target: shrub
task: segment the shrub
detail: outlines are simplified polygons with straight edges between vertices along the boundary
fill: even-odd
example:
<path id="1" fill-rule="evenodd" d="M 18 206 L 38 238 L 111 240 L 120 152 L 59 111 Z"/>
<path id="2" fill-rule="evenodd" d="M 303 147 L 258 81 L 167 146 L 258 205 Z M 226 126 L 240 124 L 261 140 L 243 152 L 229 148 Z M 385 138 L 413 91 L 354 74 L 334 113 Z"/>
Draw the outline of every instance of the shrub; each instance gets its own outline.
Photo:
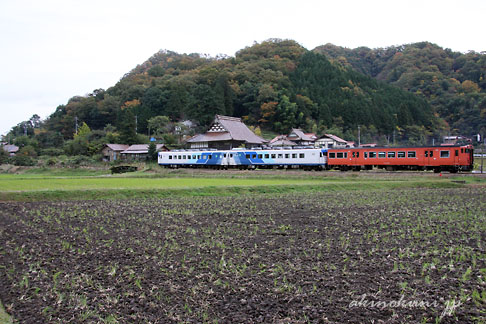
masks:
<path id="1" fill-rule="evenodd" d="M 17 155 L 13 157 L 11 157 L 11 161 L 14 165 L 19 166 L 32 166 L 36 165 L 36 160 L 35 160 L 29 156 L 23 155 Z"/>

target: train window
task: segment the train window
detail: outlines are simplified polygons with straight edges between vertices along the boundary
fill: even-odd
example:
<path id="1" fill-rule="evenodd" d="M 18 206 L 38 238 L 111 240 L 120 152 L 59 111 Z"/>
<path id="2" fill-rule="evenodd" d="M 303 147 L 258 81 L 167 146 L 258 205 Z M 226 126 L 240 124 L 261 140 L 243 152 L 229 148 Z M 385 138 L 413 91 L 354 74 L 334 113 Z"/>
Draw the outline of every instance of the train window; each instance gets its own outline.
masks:
<path id="1" fill-rule="evenodd" d="M 372 158 L 376 158 L 377 155 L 376 152 L 369 152 L 369 157 Z"/>
<path id="2" fill-rule="evenodd" d="M 430 151 L 430 157 L 433 157 L 433 151 Z"/>
<path id="3" fill-rule="evenodd" d="M 428 157 L 428 151 L 425 151 L 424 156 L 427 157 Z"/>
<path id="4" fill-rule="evenodd" d="M 460 155 L 458 153 L 460 152 L 457 150 L 455 150 L 455 155 L 456 157 Z"/>
<path id="5" fill-rule="evenodd" d="M 262 159 L 263 155 L 262 154 L 258 154 L 258 159 Z"/>
<path id="6" fill-rule="evenodd" d="M 462 147 L 461 149 L 461 153 L 464 153 L 464 149 Z"/>
<path id="7" fill-rule="evenodd" d="M 168 158 L 171 159 L 172 159 L 172 155 L 169 155 Z"/>
<path id="8" fill-rule="evenodd" d="M 182 159 L 182 156 L 180 155 L 179 154 L 178 159 Z"/>
<path id="9" fill-rule="evenodd" d="M 364 152 L 364 157 L 365 159 L 368 158 L 368 152 Z"/>
<path id="10" fill-rule="evenodd" d="M 267 160 L 269 158 L 269 154 L 265 154 L 264 158 L 265 157 Z"/>
<path id="11" fill-rule="evenodd" d="M 450 151 L 440 151 L 440 157 L 443 158 L 449 158 L 450 156 Z"/>
<path id="12" fill-rule="evenodd" d="M 212 159 L 212 155 L 210 155 L 209 154 L 208 159 Z"/>
<path id="13" fill-rule="evenodd" d="M 254 160 L 256 158 L 256 154 L 253 154 L 252 157 Z"/>
<path id="14" fill-rule="evenodd" d="M 224 158 L 228 157 L 227 156 L 226 152 L 224 155 Z"/>
<path id="15" fill-rule="evenodd" d="M 328 156 L 330 159 L 335 158 L 335 153 L 334 152 L 330 152 L 328 155 Z"/>
<path id="16" fill-rule="evenodd" d="M 198 155 L 197 158 L 200 159 L 201 159 L 201 155 Z"/>
<path id="17" fill-rule="evenodd" d="M 344 158 L 347 158 L 348 157 L 348 153 L 346 151 L 344 154 Z"/>
<path id="18" fill-rule="evenodd" d="M 358 151 L 356 154 L 357 159 L 358 157 L 359 159 L 359 155 L 360 155 Z"/>
<path id="19" fill-rule="evenodd" d="M 395 152 L 388 152 L 388 158 L 395 158 L 396 154 Z"/>
<path id="20" fill-rule="evenodd" d="M 321 157 L 323 157 L 323 153 L 321 151 L 319 155 Z"/>
<path id="21" fill-rule="evenodd" d="M 337 152 L 337 156 L 335 157 L 339 158 L 343 158 L 344 155 L 343 152 Z"/>
<path id="22" fill-rule="evenodd" d="M 410 158 L 415 158 L 416 156 L 416 152 L 414 151 L 408 151 L 407 153 L 407 157 Z"/>
<path id="23" fill-rule="evenodd" d="M 355 158 L 356 156 L 356 152 L 352 152 L 352 157 Z"/>
<path id="24" fill-rule="evenodd" d="M 279 159 L 283 158 L 283 154 L 278 154 L 278 158 L 281 158 Z"/>
<path id="25" fill-rule="evenodd" d="M 406 155 L 405 152 L 397 152 L 397 157 L 400 158 L 405 158 Z"/>
<path id="26" fill-rule="evenodd" d="M 186 159 L 186 155 L 183 155 L 183 159 Z"/>
<path id="27" fill-rule="evenodd" d="M 297 158 L 297 153 L 293 153 L 292 156 L 292 158 Z"/>
<path id="28" fill-rule="evenodd" d="M 290 154 L 285 154 L 285 158 L 287 159 L 290 158 Z"/>
<path id="29" fill-rule="evenodd" d="M 250 159 L 250 155 L 248 154 L 246 154 L 246 158 L 249 159 Z"/>
<path id="30" fill-rule="evenodd" d="M 305 158 L 305 154 L 304 153 L 300 153 L 299 156 L 299 158 Z"/>
<path id="31" fill-rule="evenodd" d="M 271 154 L 271 158 L 274 159 L 276 158 L 276 154 Z"/>
<path id="32" fill-rule="evenodd" d="M 381 158 L 385 158 L 386 156 L 386 152 L 378 152 L 378 157 Z"/>
<path id="33" fill-rule="evenodd" d="M 233 154 L 231 152 L 230 157 L 231 158 L 233 158 Z"/>

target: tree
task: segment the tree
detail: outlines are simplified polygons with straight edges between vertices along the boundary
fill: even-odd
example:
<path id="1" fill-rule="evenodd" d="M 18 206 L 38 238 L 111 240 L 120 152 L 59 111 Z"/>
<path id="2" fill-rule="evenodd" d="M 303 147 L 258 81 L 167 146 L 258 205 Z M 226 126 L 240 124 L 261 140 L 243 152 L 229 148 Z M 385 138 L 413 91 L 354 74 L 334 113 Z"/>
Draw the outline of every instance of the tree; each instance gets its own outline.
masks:
<path id="1" fill-rule="evenodd" d="M 165 133 L 167 133 L 170 122 L 170 119 L 166 116 L 157 116 L 150 118 L 148 121 L 148 126 L 150 133 L 152 133 L 157 136 L 159 136 Z"/>
<path id="2" fill-rule="evenodd" d="M 148 150 L 148 159 L 151 161 L 156 161 L 158 156 L 157 150 L 156 148 L 156 144 L 153 142 L 152 141 L 149 145 Z"/>
<path id="3" fill-rule="evenodd" d="M 120 142 L 126 144 L 130 145 L 135 144 L 138 140 L 136 129 L 136 123 L 135 116 L 131 110 L 132 109 L 124 109 L 122 115 L 122 119 L 120 123 L 118 128 L 120 136 L 119 138 Z"/>

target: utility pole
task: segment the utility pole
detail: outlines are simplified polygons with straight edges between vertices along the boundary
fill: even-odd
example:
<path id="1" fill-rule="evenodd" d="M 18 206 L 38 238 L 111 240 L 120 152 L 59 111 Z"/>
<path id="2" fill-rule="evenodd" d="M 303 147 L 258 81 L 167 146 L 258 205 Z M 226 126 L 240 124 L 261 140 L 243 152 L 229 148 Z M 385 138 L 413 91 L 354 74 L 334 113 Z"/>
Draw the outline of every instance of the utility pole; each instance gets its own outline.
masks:
<path id="1" fill-rule="evenodd" d="M 358 124 L 358 147 L 360 147 L 361 146 L 360 141 L 360 127 Z"/>

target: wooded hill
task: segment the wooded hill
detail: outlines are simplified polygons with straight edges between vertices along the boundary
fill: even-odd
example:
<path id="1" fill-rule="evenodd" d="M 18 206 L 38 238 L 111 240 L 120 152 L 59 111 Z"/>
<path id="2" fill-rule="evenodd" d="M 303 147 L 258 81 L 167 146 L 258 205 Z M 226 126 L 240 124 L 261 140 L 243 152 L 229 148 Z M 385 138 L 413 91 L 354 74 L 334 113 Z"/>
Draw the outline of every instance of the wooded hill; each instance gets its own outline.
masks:
<path id="1" fill-rule="evenodd" d="M 193 131 L 204 131 L 216 114 L 242 117 L 245 123 L 276 133 L 286 133 L 295 126 L 309 132 L 332 133 L 350 140 L 357 140 L 358 125 L 361 127 L 361 142 L 377 141 L 384 145 L 394 137 L 397 144 L 430 144 L 432 136 L 437 140 L 448 133 L 467 135 L 474 134 L 484 126 L 485 106 L 484 55 L 474 53 L 462 54 L 444 50 L 434 44 L 424 43 L 374 50 L 363 48 L 353 50 L 327 45 L 309 51 L 294 41 L 271 39 L 240 50 L 234 57 L 208 57 L 197 54 L 180 54 L 169 51 L 160 51 L 122 77 L 118 83 L 107 90 L 99 89 L 85 96 L 76 96 L 60 107 L 42 124 L 37 117 L 13 127 L 9 135 L 10 139 L 23 135 L 27 129 L 28 136 L 36 140 L 23 146 L 32 146 L 40 152 L 51 147 L 62 148 L 68 154 L 95 154 L 105 141 L 129 143 L 141 142 L 142 138 L 135 133 L 135 126 L 139 134 L 154 133 L 148 129 L 148 121 L 155 116 L 168 116 L 173 123 L 190 119 L 199 127 Z M 77 118 L 79 127 L 85 122 L 88 126 L 82 150 L 76 148 L 81 136 L 73 140 Z M 20 142 L 30 142 L 25 137 Z"/>
<path id="2" fill-rule="evenodd" d="M 381 82 L 357 72 L 332 63 L 323 55 L 307 50 L 292 40 L 269 40 L 241 50 L 233 57 L 205 57 L 198 54 L 180 54 L 169 51 L 160 51 L 127 74 L 114 86 L 106 90 L 97 90 L 85 97 L 74 96 L 66 105 L 60 105 L 43 126 L 51 131 L 61 132 L 65 138 L 73 137 L 75 117 L 82 122 L 86 122 L 91 129 L 101 129 L 108 124 L 115 125 L 120 131 L 137 115 L 139 133 L 147 133 L 147 120 L 158 115 L 167 115 L 173 120 L 192 119 L 203 128 L 207 126 L 216 114 L 242 117 L 246 123 L 281 133 L 287 133 L 293 126 L 316 132 L 328 129 L 354 139 L 359 124 L 372 136 L 380 134 L 390 134 L 396 129 L 410 130 L 415 133 L 436 130 L 441 127 L 440 121 L 434 116 L 434 112 L 424 99 Z"/>
<path id="3" fill-rule="evenodd" d="M 329 44 L 315 48 L 314 52 L 326 55 L 333 62 L 343 67 L 352 69 L 366 75 L 388 83 L 415 94 L 419 97 L 425 98 L 437 114 L 447 122 L 451 133 L 469 136 L 479 133 L 486 134 L 486 52 L 478 53 L 472 51 L 465 54 L 442 48 L 434 44 L 425 42 L 411 44 L 384 48 L 372 49 L 365 47 L 350 49 Z"/>

